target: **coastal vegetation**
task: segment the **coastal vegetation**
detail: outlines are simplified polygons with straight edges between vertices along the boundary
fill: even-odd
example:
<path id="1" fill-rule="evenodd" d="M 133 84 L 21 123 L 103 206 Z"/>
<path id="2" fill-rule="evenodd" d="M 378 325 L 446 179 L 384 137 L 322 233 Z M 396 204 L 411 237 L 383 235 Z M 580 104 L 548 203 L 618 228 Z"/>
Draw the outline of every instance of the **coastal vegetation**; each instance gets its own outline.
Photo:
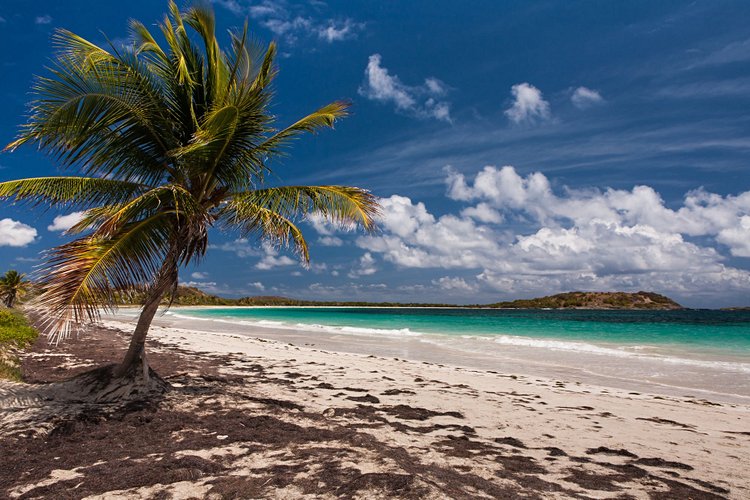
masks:
<path id="1" fill-rule="evenodd" d="M 132 46 L 103 48 L 67 30 L 57 30 L 52 39 L 57 52 L 48 75 L 36 80 L 30 114 L 17 140 L 6 146 L 9 151 L 25 144 L 35 145 L 65 168 L 77 170 L 82 175 L 23 179 L 0 183 L 0 198 L 23 204 L 83 211 L 83 218 L 67 232 L 77 238 L 51 250 L 41 272 L 42 293 L 34 300 L 43 315 L 42 326 L 56 339 L 68 337 L 76 324 L 97 319 L 102 309 L 109 310 L 126 294 L 143 293 L 142 309 L 125 358 L 119 363 L 79 376 L 76 387 L 84 392 L 107 386 L 107 394 L 124 399 L 132 387 L 134 392 L 166 390 L 167 385 L 149 369 L 144 344 L 153 318 L 163 298 L 177 287 L 179 267 L 199 262 L 208 248 L 208 230 L 215 227 L 244 237 L 255 236 L 277 246 L 291 247 L 305 264 L 310 258 L 305 238 L 295 222 L 313 212 L 335 223 L 352 224 L 371 231 L 378 206 L 376 198 L 363 188 L 334 185 L 312 186 L 278 186 L 268 184 L 273 163 L 296 136 L 330 126 L 347 114 L 348 103 L 336 101 L 279 130 L 269 109 L 273 101 L 272 83 L 276 74 L 276 44 L 260 47 L 246 28 L 232 34 L 230 50 L 222 50 L 216 37 L 214 11 L 205 3 L 180 11 L 172 1 L 160 29 L 165 43 L 160 43 L 145 24 L 131 20 Z"/>
<path id="2" fill-rule="evenodd" d="M 612 309 L 660 310 L 683 309 L 681 305 L 668 297 L 652 292 L 641 291 L 636 293 L 618 292 L 571 292 L 531 299 L 525 299 L 489 304 L 459 305 L 446 303 L 369 302 L 363 301 L 324 301 L 304 300 L 275 296 L 257 296 L 237 298 L 227 298 L 209 294 L 195 287 L 179 286 L 173 293 L 163 298 L 163 303 L 184 306 L 339 306 L 362 307 L 473 307 L 508 309 Z M 139 305 L 145 299 L 145 295 L 135 293 L 123 299 L 120 305 Z"/>
<path id="3" fill-rule="evenodd" d="M 17 299 L 23 297 L 28 291 L 31 283 L 25 279 L 25 274 L 18 273 L 16 270 L 10 270 L 0 277 L 0 298 L 7 308 L 12 308 L 15 304 Z"/>
<path id="4" fill-rule="evenodd" d="M 495 303 L 488 306 L 495 308 L 511 308 L 524 309 L 528 308 L 549 309 L 565 309 L 569 308 L 590 309 L 635 309 L 662 310 L 683 309 L 681 305 L 666 296 L 651 292 L 640 291 L 635 293 L 617 292 L 584 292 L 576 291 L 538 298 Z"/>
<path id="5" fill-rule="evenodd" d="M 36 340 L 38 333 L 28 322 L 21 312 L 15 310 L 5 309 L 0 309 L 0 379 L 9 379 L 17 381 L 21 380 L 21 374 L 16 354 L 19 350 L 28 347 Z"/>

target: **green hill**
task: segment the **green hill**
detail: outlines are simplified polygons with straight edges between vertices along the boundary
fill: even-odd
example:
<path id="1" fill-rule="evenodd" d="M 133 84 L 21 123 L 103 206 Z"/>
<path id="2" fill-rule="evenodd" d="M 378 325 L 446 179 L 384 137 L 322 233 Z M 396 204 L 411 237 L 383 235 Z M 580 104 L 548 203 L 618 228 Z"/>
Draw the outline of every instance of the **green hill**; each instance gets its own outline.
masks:
<path id="1" fill-rule="evenodd" d="M 179 286 L 173 298 L 168 297 L 162 302 L 180 306 L 339 306 L 382 307 L 473 307 L 519 309 L 563 309 L 568 308 L 591 309 L 616 309 L 661 310 L 682 309 L 682 306 L 665 296 L 650 292 L 627 293 L 623 292 L 571 292 L 533 299 L 526 299 L 482 305 L 460 306 L 450 304 L 410 303 L 382 302 L 378 303 L 357 301 L 308 301 L 276 296 L 257 296 L 234 299 L 219 297 L 205 292 L 195 287 Z M 139 305 L 144 298 L 142 294 L 133 294 L 123 301 L 123 305 Z"/>
<path id="2" fill-rule="evenodd" d="M 539 298 L 518 300 L 491 304 L 486 307 L 496 308 L 537 309 L 607 309 L 628 310 L 632 309 L 643 310 L 665 310 L 684 309 L 681 305 L 665 296 L 651 292 L 640 291 L 635 293 L 617 292 L 568 292 Z"/>

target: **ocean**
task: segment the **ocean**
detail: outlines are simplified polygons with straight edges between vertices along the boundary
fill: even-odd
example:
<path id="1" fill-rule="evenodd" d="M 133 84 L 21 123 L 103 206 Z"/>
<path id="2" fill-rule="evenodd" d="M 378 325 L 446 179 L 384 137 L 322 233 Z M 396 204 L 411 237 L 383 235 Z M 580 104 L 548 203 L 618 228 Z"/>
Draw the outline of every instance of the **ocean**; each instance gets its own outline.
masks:
<path id="1" fill-rule="evenodd" d="M 607 383 L 610 378 L 678 387 L 691 387 L 712 392 L 750 397 L 750 311 L 704 310 L 652 311 L 554 310 L 508 310 L 432 308 L 282 307 L 218 307 L 214 308 L 178 308 L 167 313 L 174 318 L 212 324 L 236 332 L 246 330 L 248 334 L 263 336 L 263 332 L 273 333 L 273 338 L 287 338 L 317 345 L 337 343 L 345 350 L 376 354 L 396 354 L 408 358 L 503 370 L 536 366 L 546 373 L 585 373 Z"/>

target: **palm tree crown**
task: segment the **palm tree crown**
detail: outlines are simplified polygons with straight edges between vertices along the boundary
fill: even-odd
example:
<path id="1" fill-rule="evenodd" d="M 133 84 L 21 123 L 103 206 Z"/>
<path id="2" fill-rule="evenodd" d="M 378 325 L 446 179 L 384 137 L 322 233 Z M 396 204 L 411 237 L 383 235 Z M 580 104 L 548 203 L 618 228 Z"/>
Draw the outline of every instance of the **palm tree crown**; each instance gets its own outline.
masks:
<path id="1" fill-rule="evenodd" d="M 34 143 L 65 167 L 79 168 L 84 176 L 33 178 L 0 183 L 0 198 L 56 207 L 85 209 L 84 218 L 68 231 L 79 238 L 51 250 L 40 280 L 44 290 L 39 300 L 53 320 L 49 328 L 67 336 L 69 322 L 97 319 L 100 308 L 113 308 L 120 293 L 145 288 L 157 302 L 177 284 L 177 268 L 202 258 L 208 246 L 208 228 L 235 229 L 243 236 L 254 234 L 278 245 L 291 246 L 306 264 L 309 259 L 307 244 L 295 222 L 309 212 L 319 213 L 338 223 L 357 224 L 371 231 L 378 208 L 376 198 L 364 189 L 342 186 L 308 186 L 264 187 L 264 180 L 270 171 L 269 160 L 280 155 L 289 141 L 299 134 L 330 126 L 346 114 L 347 103 L 335 101 L 285 128 L 276 130 L 270 110 L 276 48 L 274 42 L 264 48 L 249 40 L 247 27 L 231 35 L 231 50 L 222 52 L 216 39 L 214 14 L 209 7 L 197 6 L 181 12 L 172 1 L 160 29 L 166 44 L 163 48 L 142 22 L 131 21 L 133 45 L 125 49 L 104 49 L 68 31 L 58 29 L 53 38 L 57 53 L 51 75 L 37 79 L 29 118 L 18 139 L 6 147 L 11 150 L 25 143 Z"/>
<path id="2" fill-rule="evenodd" d="M 7 307 L 13 307 L 17 298 L 22 297 L 28 289 L 29 282 L 25 278 L 25 274 L 18 273 L 16 270 L 9 270 L 2 276 L 0 276 L 0 298 Z"/>

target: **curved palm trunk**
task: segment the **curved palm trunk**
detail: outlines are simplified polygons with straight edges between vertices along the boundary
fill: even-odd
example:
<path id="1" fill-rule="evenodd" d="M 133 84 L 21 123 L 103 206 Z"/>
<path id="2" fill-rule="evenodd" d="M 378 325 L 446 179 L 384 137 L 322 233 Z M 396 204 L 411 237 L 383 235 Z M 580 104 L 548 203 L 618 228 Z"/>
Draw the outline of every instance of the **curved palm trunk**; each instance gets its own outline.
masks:
<path id="1" fill-rule="evenodd" d="M 164 296 L 175 284 L 178 278 L 178 273 L 176 257 L 177 252 L 172 251 L 167 256 L 152 287 L 149 292 L 136 326 L 126 355 L 113 374 L 118 377 L 122 377 L 142 365 L 143 377 L 147 382 L 149 375 L 149 369 L 145 352 L 145 341 L 153 319 Z"/>

